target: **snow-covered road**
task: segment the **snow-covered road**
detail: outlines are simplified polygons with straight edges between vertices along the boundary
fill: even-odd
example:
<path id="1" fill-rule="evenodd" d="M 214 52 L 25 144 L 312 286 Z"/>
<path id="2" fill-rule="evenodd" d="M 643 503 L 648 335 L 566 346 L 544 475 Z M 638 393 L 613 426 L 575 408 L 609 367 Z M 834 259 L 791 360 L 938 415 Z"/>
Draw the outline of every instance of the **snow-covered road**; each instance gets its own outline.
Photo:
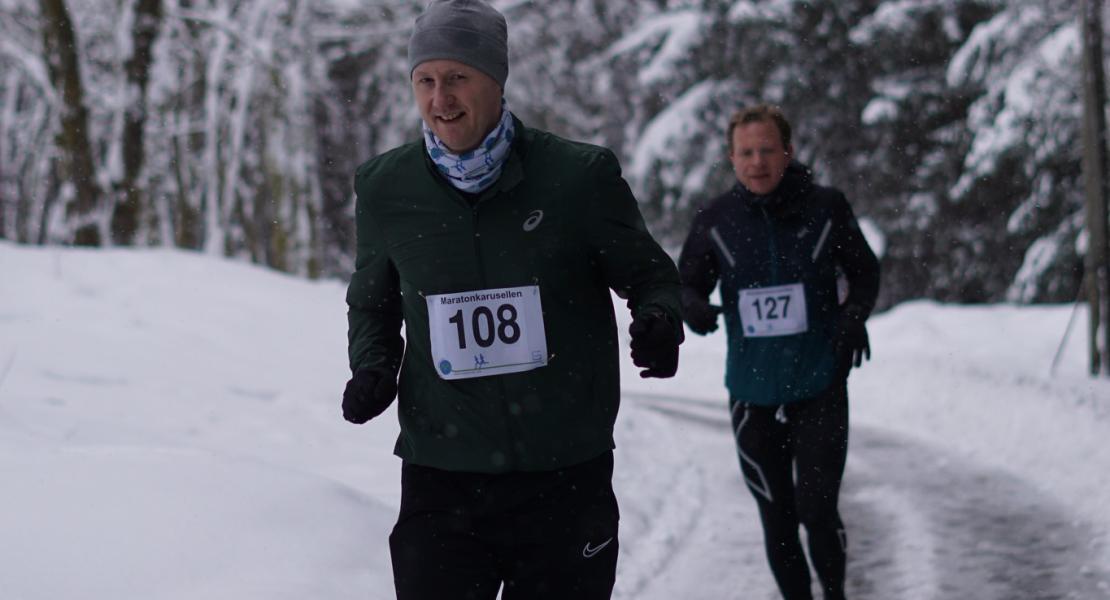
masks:
<path id="1" fill-rule="evenodd" d="M 857 427 L 853 435 L 843 498 L 844 519 L 853 533 L 850 586 L 856 599 L 902 598 L 906 599 L 971 598 L 986 600 L 1049 600 L 1110 598 L 1110 574 L 1092 553 L 1098 540 L 1091 533 L 1091 526 L 1072 510 L 1037 490 L 1030 482 L 1001 471 L 958 458 L 945 449 L 872 428 Z"/>
<path id="2" fill-rule="evenodd" d="M 1100 563 L 1097 551 L 1100 537 L 1092 533 L 1092 524 L 1019 477 L 958 458 L 948 450 L 870 426 L 853 426 L 841 505 L 849 537 L 848 596 L 858 600 L 906 599 L 1049 600 L 1110 598 L 1110 570 Z M 653 411 L 671 422 L 667 430 L 685 432 L 674 451 L 689 453 L 701 497 L 691 503 L 698 511 L 680 539 L 673 540 L 671 559 L 627 598 L 778 598 L 764 562 L 757 512 L 738 472 L 727 413 L 722 403 L 647 392 L 625 394 L 626 409 Z M 655 491 L 667 495 L 674 488 L 666 487 Z M 625 540 L 626 545 L 638 545 L 638 539 Z"/>
<path id="3" fill-rule="evenodd" d="M 346 377 L 344 286 L 337 282 L 308 282 L 243 264 L 185 252 L 27 248 L 0 244 L 0 600 L 201 600 L 387 599 L 393 597 L 386 539 L 399 503 L 399 462 L 391 453 L 398 427 L 394 410 L 360 428 L 341 420 L 338 398 Z M 946 306 L 923 302 L 903 305 L 870 321 L 875 358 L 850 380 L 853 429 L 841 509 L 850 535 L 849 584 L 855 600 L 954 600 L 1109 599 L 1110 555 L 1110 381 L 1086 378 L 1082 335 L 1073 335 L 1057 374 L 1046 375 L 1071 307 Z M 624 406 L 617 420 L 616 483 L 622 514 L 616 597 L 622 600 L 775 599 L 776 591 L 764 558 L 756 508 L 739 475 L 721 387 L 724 338 L 688 338 L 676 379 L 640 380 L 629 364 L 623 365 Z"/>

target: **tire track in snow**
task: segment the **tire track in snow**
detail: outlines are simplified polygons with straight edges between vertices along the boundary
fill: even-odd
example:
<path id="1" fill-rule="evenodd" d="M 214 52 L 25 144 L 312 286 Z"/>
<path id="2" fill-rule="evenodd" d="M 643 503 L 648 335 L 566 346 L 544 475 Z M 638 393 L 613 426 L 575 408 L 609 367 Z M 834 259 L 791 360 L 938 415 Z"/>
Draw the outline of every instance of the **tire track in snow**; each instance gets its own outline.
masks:
<path id="1" fill-rule="evenodd" d="M 1091 561 L 1101 555 L 1098 534 L 1058 503 L 1012 475 L 966 462 L 940 448 L 893 435 L 880 429 L 853 425 L 841 507 L 849 536 L 848 596 L 862 600 L 922 600 L 975 598 L 979 600 L 1033 600 L 1110 599 L 1110 575 L 1105 567 Z M 695 424 L 731 439 L 728 416 L 723 403 L 652 393 L 627 392 L 623 395 L 635 405 L 663 415 L 673 422 Z M 701 555 L 737 553 L 738 540 L 718 538 L 719 547 L 691 546 Z M 698 572 L 685 585 L 689 598 L 718 598 L 724 596 L 700 594 L 710 583 Z M 725 494 L 735 495 L 738 476 L 721 477 L 715 472 L 705 475 L 706 487 L 732 486 Z M 754 505 L 746 495 L 739 501 L 752 505 L 743 517 L 755 521 Z M 750 597 L 751 587 L 739 586 L 734 597 Z M 661 571 L 655 577 L 675 578 L 678 574 Z M 707 494 L 722 494 L 720 490 L 708 489 Z M 713 508 L 712 497 L 703 502 Z M 669 587 L 682 589 L 672 581 Z M 703 455 L 696 460 L 711 461 Z"/>
<path id="2" fill-rule="evenodd" d="M 614 597 L 640 600 L 705 599 L 743 598 L 747 600 L 774 600 L 776 594 L 772 578 L 764 563 L 762 537 L 755 508 L 739 475 L 732 443 L 727 426 L 719 418 L 728 413 L 720 401 L 688 401 L 678 407 L 664 395 L 626 393 L 627 406 L 640 418 L 651 417 L 669 431 L 666 436 L 651 440 L 653 446 L 669 444 L 668 451 L 678 455 L 683 469 L 697 470 L 702 484 L 698 491 L 697 512 L 684 527 L 678 527 L 676 515 L 658 514 L 655 519 L 667 525 L 675 542 L 656 549 L 667 553 L 667 558 L 652 569 L 631 569 L 647 575 L 637 582 L 636 594 L 618 594 Z M 646 495 L 672 495 L 677 492 L 672 486 L 653 483 L 640 486 Z M 629 539 L 629 548 L 651 542 L 646 539 Z M 618 592 L 628 589 L 621 581 L 625 571 L 618 571 Z M 630 552 L 624 567 L 637 558 Z"/>
<path id="3" fill-rule="evenodd" d="M 621 542 L 615 598 L 642 599 L 644 589 L 659 573 L 667 570 L 673 558 L 685 552 L 684 546 L 689 539 L 684 533 L 695 528 L 702 514 L 706 496 L 703 465 L 681 450 L 685 443 L 668 421 L 653 413 L 640 413 L 626 425 L 617 429 L 618 445 L 627 451 L 617 453 L 618 466 L 615 470 L 615 485 L 621 504 Z M 646 486 L 643 480 L 648 477 L 662 483 Z M 648 445 L 653 446 L 655 450 L 648 452 L 636 451 Z M 621 489 L 625 487 L 636 494 L 634 502 L 628 500 L 632 494 Z M 641 494 L 647 488 L 651 494 Z"/>
<path id="4" fill-rule="evenodd" d="M 859 543 L 850 538 L 849 579 L 862 598 L 975 598 L 979 600 L 1110 600 L 1110 573 L 1092 561 L 1099 556 L 1098 533 L 1073 515 L 1072 511 L 1035 489 L 1031 484 L 1007 473 L 971 464 L 940 448 L 901 438 L 874 428 L 853 428 L 848 471 L 842 496 L 842 512 L 851 537 L 854 530 Z M 907 555 L 905 536 L 919 540 Z M 883 538 L 865 536 L 885 529 L 890 534 Z M 906 528 L 907 523 L 927 523 L 927 532 L 916 526 Z M 886 565 L 888 555 L 899 557 L 896 564 Z"/>

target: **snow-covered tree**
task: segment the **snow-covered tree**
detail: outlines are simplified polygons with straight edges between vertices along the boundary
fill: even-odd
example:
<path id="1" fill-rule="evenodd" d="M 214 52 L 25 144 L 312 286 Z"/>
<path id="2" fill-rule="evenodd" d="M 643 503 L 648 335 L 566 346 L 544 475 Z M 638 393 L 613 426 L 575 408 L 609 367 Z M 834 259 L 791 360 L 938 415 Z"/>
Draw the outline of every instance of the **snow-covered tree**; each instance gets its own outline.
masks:
<path id="1" fill-rule="evenodd" d="M 510 107 L 526 124 L 611 147 L 619 154 L 651 228 L 671 248 L 677 248 L 698 205 L 734 184 L 723 134 L 729 116 L 742 106 L 764 101 L 781 105 L 793 123 L 798 157 L 813 167 L 819 181 L 843 188 L 884 256 L 883 306 L 918 296 L 954 301 L 1063 301 L 1076 296 L 1084 245 L 1079 158 L 1079 39 L 1077 7 L 1064 0 L 492 0 L 509 20 L 510 70 L 506 93 Z M 95 0 L 0 1 L 0 236 L 21 242 L 171 245 L 239 257 L 306 275 L 349 273 L 354 246 L 351 177 L 360 161 L 419 136 L 419 116 L 412 103 L 406 52 L 412 22 L 425 0 L 121 0 L 111 3 Z M 67 35 L 57 14 L 70 16 L 73 42 Z"/>

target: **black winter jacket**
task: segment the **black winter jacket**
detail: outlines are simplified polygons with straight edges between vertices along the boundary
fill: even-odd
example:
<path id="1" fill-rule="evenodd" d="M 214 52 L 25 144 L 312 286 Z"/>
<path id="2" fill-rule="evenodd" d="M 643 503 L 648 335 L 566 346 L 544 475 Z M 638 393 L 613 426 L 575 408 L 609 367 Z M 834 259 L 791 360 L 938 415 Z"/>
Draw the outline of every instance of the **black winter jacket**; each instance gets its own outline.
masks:
<path id="1" fill-rule="evenodd" d="M 866 318 L 873 308 L 879 287 L 879 262 L 864 238 L 845 196 L 838 190 L 813 184 L 808 169 L 796 162 L 790 164 L 778 189 L 766 196 L 755 196 L 739 183 L 698 213 L 678 261 L 686 298 L 705 300 L 720 282 L 724 317 L 729 341 L 725 383 L 733 400 L 763 405 L 776 405 L 814 397 L 847 375 L 846 356 L 837 356 L 833 336 L 837 317 L 849 306 Z M 760 324 L 755 320 L 799 315 L 788 312 L 804 299 L 808 329 L 799 333 L 753 337 Z M 751 323 L 742 323 L 740 308 L 741 293 L 746 290 L 745 299 Z M 848 282 L 847 296 L 841 304 L 838 294 L 838 274 Z M 790 284 L 802 284 L 805 297 L 789 298 Z M 770 290 L 766 295 L 752 294 L 752 290 Z"/>

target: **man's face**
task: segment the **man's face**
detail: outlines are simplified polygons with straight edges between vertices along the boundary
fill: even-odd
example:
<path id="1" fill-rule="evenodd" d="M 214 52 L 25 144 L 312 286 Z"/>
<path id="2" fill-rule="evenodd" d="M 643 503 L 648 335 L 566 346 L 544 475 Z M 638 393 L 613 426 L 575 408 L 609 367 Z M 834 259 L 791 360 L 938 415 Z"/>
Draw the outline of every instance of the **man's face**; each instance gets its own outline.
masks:
<path id="1" fill-rule="evenodd" d="M 460 154 L 476 148 L 500 120 L 502 90 L 495 80 L 481 71 L 458 61 L 442 59 L 427 61 L 418 65 L 411 75 L 415 99 L 423 120 L 435 134 L 453 153 Z"/>
<path id="2" fill-rule="evenodd" d="M 765 195 L 774 191 L 778 186 L 792 157 L 793 147 L 783 147 L 780 131 L 774 123 L 769 121 L 758 121 L 739 125 L 733 131 L 732 148 L 730 152 L 730 160 L 737 178 L 744 187 L 756 195 Z"/>

